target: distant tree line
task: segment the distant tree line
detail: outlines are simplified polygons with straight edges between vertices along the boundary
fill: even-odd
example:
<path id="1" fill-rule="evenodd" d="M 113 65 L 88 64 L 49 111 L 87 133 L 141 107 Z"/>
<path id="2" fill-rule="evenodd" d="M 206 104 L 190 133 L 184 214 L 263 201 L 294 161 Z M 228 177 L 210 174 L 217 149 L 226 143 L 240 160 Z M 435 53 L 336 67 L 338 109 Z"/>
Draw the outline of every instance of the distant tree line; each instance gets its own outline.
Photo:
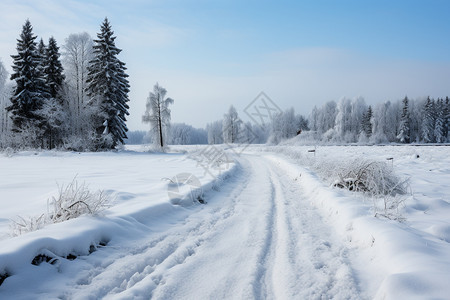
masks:
<path id="1" fill-rule="evenodd" d="M 293 108 L 278 113 L 273 116 L 272 120 L 266 124 L 256 124 L 249 122 L 245 122 L 241 120 L 235 107 L 231 106 L 223 119 L 207 124 L 206 128 L 207 134 L 207 139 L 209 144 L 219 144 L 223 143 L 232 144 L 265 144 L 263 143 L 277 144 L 283 140 L 291 138 L 297 135 L 303 130 L 308 130 L 307 119 L 301 115 L 295 113 Z"/>
<path id="2" fill-rule="evenodd" d="M 352 98 L 343 98 L 338 101 L 330 101 L 319 107 L 314 107 L 308 118 L 298 114 L 292 108 L 274 115 L 270 123 L 262 126 L 256 124 L 244 123 L 239 117 L 235 108 L 231 106 L 228 112 L 224 115 L 224 119 L 208 124 L 206 128 L 209 144 L 234 143 L 262 143 L 277 144 L 284 140 L 297 136 L 306 143 L 316 142 L 333 143 L 369 143 L 373 144 L 392 143 L 443 143 L 450 142 L 449 132 L 450 124 L 450 109 L 449 98 L 428 99 L 410 100 L 407 96 L 402 100 L 380 103 L 373 106 L 367 105 L 362 97 Z"/>
<path id="3" fill-rule="evenodd" d="M 407 97 L 400 101 L 389 101 L 377 104 L 373 107 L 366 104 L 362 97 L 351 99 L 343 98 L 337 102 L 333 101 L 327 102 L 323 106 L 314 108 L 309 117 L 309 125 L 310 131 L 306 133 L 305 138 L 326 142 L 351 143 L 361 142 L 378 144 L 395 142 L 400 143 L 441 143 L 450 142 L 449 136 L 450 118 L 449 112 L 450 108 L 448 97 L 435 99 L 430 98 L 417 100 L 411 100 Z"/>
<path id="4" fill-rule="evenodd" d="M 7 84 L 7 72 L 0 61 L 0 148 L 29 148 L 87 150 L 95 151 L 113 148 L 124 143 L 127 135 L 126 117 L 129 113 L 128 98 L 129 86 L 125 64 L 116 57 L 122 51 L 115 46 L 115 37 L 108 19 L 106 17 L 95 40 L 86 33 L 72 34 L 67 38 L 63 47 L 62 59 L 56 40 L 51 36 L 46 46 L 42 38 L 38 44 L 29 19 L 25 23 L 17 43 L 17 54 L 12 55 L 13 61 L 11 83 Z"/>

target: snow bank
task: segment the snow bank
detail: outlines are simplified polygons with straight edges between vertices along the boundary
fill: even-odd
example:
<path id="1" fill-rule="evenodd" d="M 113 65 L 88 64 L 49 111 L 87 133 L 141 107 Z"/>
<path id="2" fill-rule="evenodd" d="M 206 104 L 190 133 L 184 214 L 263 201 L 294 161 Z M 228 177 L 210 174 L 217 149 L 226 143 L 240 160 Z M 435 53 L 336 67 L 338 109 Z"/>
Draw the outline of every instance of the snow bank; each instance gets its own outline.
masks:
<path id="1" fill-rule="evenodd" d="M 449 227 L 450 206 L 449 199 L 450 189 L 448 183 L 450 179 L 449 161 L 445 147 L 423 147 L 419 148 L 401 147 L 320 147 L 315 154 L 344 159 L 349 156 L 360 157 L 382 158 L 388 153 L 394 156 L 394 169 L 402 175 L 410 177 L 412 193 L 408 198 L 402 211 L 407 221 L 402 223 L 382 218 L 374 218 L 371 203 L 361 195 L 330 187 L 314 172 L 298 165 L 298 161 L 290 159 L 290 163 L 272 154 L 271 158 L 284 168 L 291 178 L 299 182 L 312 204 L 320 209 L 330 222 L 355 250 L 360 255 L 360 261 L 354 267 L 360 274 L 363 286 L 367 287 L 367 295 L 379 299 L 408 299 L 425 298 L 444 299 L 450 295 L 450 287 L 448 283 L 450 276 L 450 262 Z M 308 148 L 296 147 L 290 151 L 302 151 L 307 155 Z M 429 177 L 438 170 L 439 177 Z M 366 278 L 364 274 L 370 274 Z"/>
<path id="2" fill-rule="evenodd" d="M 125 151 L 116 153 L 59 153 L 55 152 L 29 153 L 19 153 L 9 157 L 0 157 L 0 163 L 5 167 L 0 179 L 0 205 L 5 208 L 0 213 L 0 250 L 0 280 L 4 282 L 0 286 L 0 299 L 2 292 L 10 293 L 23 285 L 34 276 L 40 276 L 35 265 L 39 265 L 41 261 L 48 261 L 60 268 L 69 261 L 77 257 L 89 255 L 99 248 L 112 244 L 120 244 L 120 240 L 129 240 L 143 235 L 164 223 L 181 219 L 194 210 L 198 209 L 200 204 L 184 202 L 182 206 L 172 204 L 167 193 L 169 183 L 161 178 L 174 176 L 181 171 L 188 172 L 199 179 L 200 184 L 199 188 L 207 201 L 209 191 L 220 188 L 221 184 L 241 169 L 237 163 L 230 163 L 227 169 L 212 170 L 214 177 L 207 173 L 184 154 L 177 153 L 155 154 Z M 78 180 L 84 180 L 93 187 L 105 189 L 113 199 L 112 207 L 97 216 L 83 216 L 60 223 L 48 225 L 42 229 L 12 238 L 7 237 L 7 222 L 16 215 L 36 215 L 46 212 L 47 199 L 57 192 L 56 182 L 72 177 L 75 172 Z"/>

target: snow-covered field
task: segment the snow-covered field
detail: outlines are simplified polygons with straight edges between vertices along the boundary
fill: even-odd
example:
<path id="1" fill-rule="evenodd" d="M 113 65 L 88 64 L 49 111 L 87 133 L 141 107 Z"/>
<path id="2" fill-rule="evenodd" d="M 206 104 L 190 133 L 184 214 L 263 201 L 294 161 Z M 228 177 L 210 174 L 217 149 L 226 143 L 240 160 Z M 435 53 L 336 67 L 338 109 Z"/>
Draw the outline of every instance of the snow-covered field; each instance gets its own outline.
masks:
<path id="1" fill-rule="evenodd" d="M 124 151 L 105 153 L 23 152 L 9 156 L 0 153 L 0 283 L 0 299 L 95 299 L 99 298 L 122 299 L 206 299 L 210 298 L 247 299 L 313 299 L 330 298 L 345 299 L 378 298 L 382 299 L 445 298 L 450 294 L 450 168 L 449 147 L 421 146 L 329 146 L 317 147 L 314 155 L 310 147 L 288 145 L 279 147 L 251 146 L 224 170 L 210 169 L 214 177 L 192 159 L 203 148 L 193 147 L 180 147 L 172 149 L 187 149 L 191 154 L 176 152 L 164 154 L 147 153 L 140 147 L 131 147 Z M 389 164 L 399 176 L 409 178 L 411 192 L 405 196 L 399 213 L 406 221 L 400 222 L 374 216 L 373 201 L 361 194 L 330 187 L 329 180 L 316 173 L 311 162 L 318 161 L 349 160 L 355 158 L 380 160 Z M 69 184 L 75 177 L 78 182 L 86 182 L 92 190 L 102 189 L 109 195 L 111 207 L 96 216 L 86 216 L 56 224 L 16 237 L 11 237 L 10 220 L 18 217 L 39 216 L 47 211 L 47 200 L 58 194 L 58 185 Z M 203 186 L 205 205 L 190 202 L 188 189 L 182 190 L 188 201 L 174 206 L 168 194 L 169 179 L 181 173 L 194 174 Z M 31 263 L 40 254 L 55 258 L 51 263 Z"/>

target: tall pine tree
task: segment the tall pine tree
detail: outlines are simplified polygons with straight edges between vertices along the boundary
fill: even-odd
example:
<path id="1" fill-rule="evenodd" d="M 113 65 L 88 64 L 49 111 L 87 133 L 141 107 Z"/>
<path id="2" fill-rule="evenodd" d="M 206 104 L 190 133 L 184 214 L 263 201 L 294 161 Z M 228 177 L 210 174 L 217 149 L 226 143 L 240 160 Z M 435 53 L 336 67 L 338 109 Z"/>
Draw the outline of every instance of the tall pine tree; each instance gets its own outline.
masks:
<path id="1" fill-rule="evenodd" d="M 107 18 L 106 17 L 101 27 L 101 32 L 97 34 L 98 39 L 94 40 L 94 59 L 89 62 L 87 84 L 87 94 L 90 99 L 90 105 L 98 105 L 99 113 L 95 125 L 95 129 L 99 135 L 106 137 L 110 136 L 110 142 L 106 139 L 98 147 L 107 148 L 112 148 L 119 144 L 123 144 L 123 141 L 126 137 L 127 127 L 125 123 L 129 107 L 127 103 L 128 101 L 129 84 L 127 79 L 128 75 L 125 72 L 126 68 L 124 63 L 116 57 L 122 51 L 115 46 L 115 37 Z"/>
<path id="2" fill-rule="evenodd" d="M 47 87 L 51 98 L 57 99 L 61 98 L 58 95 L 62 87 L 65 77 L 63 73 L 63 68 L 60 59 L 59 47 L 57 45 L 56 40 L 52 37 L 50 37 L 48 46 L 45 52 L 45 64 L 44 71 L 46 82 Z"/>
<path id="3" fill-rule="evenodd" d="M 61 95 L 62 86 L 65 78 L 62 65 L 60 60 L 59 47 L 58 47 L 55 39 L 51 37 L 47 48 L 46 48 L 44 53 L 45 57 L 43 60 L 43 70 L 47 89 L 49 96 L 43 104 L 43 107 L 40 112 L 44 120 L 44 126 L 45 130 L 44 135 L 50 149 L 51 149 L 61 144 L 63 133 L 64 135 L 64 127 L 66 116 L 66 114 L 63 109 L 64 105 Z"/>
<path id="4" fill-rule="evenodd" d="M 449 136 L 450 124 L 450 107 L 449 98 L 447 95 L 444 105 L 444 137 L 445 137 L 447 142 L 450 142 Z"/>
<path id="5" fill-rule="evenodd" d="M 41 57 L 38 51 L 36 41 L 35 43 L 36 36 L 33 35 L 31 23 L 28 19 L 23 26 L 22 32 L 17 42 L 17 55 L 12 55 L 13 61 L 13 73 L 10 80 L 15 80 L 16 85 L 11 100 L 11 105 L 6 108 L 11 114 L 11 118 L 16 131 L 21 131 L 27 127 L 38 129 L 41 125 L 42 117 L 36 112 L 41 108 L 43 103 L 48 96 L 45 85 L 45 80 L 40 67 L 41 61 Z"/>
<path id="6" fill-rule="evenodd" d="M 42 38 L 41 38 L 38 44 L 37 43 L 38 62 L 38 66 L 37 64 L 38 71 L 41 75 L 44 81 L 44 83 L 46 83 L 46 75 L 45 70 L 46 66 L 47 54 L 47 48 Z M 47 93 L 49 92 L 48 87 L 46 84 L 44 84 L 43 89 L 45 89 L 46 94 Z M 49 96 L 48 93 L 47 96 Z"/>
<path id="7" fill-rule="evenodd" d="M 399 129 L 399 133 L 397 136 L 398 140 L 402 143 L 410 143 L 410 119 L 408 107 L 409 105 L 409 101 L 407 97 L 405 97 L 402 102 L 403 102 L 403 106 L 402 113 L 400 121 Z"/>
<path id="8" fill-rule="evenodd" d="M 422 133 L 422 137 L 424 142 L 426 143 L 430 143 L 434 142 L 434 135 L 435 119 L 435 115 L 434 100 L 432 100 L 428 97 L 425 105 L 423 109 L 423 114 Z"/>
<path id="9" fill-rule="evenodd" d="M 437 143 L 441 143 L 445 142 L 445 135 L 444 137 L 445 132 L 444 127 L 445 127 L 444 112 L 444 104 L 443 99 L 437 99 L 435 106 L 435 119 L 434 134 L 435 140 Z"/>
<path id="10" fill-rule="evenodd" d="M 372 108 L 373 107 L 369 106 L 367 112 L 364 112 L 362 116 L 361 127 L 361 132 L 363 132 L 367 138 L 371 137 L 372 133 L 372 123 L 371 118 L 372 120 L 373 114 Z"/>

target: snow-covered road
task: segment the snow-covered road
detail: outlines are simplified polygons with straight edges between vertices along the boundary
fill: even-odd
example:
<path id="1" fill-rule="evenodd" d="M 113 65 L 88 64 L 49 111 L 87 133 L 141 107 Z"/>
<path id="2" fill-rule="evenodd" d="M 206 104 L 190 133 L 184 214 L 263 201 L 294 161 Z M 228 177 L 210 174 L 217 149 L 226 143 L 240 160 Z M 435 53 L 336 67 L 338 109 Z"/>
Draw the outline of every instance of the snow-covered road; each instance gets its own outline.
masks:
<path id="1" fill-rule="evenodd" d="M 180 243 L 183 248 L 182 252 L 190 256 L 176 259 L 183 264 L 174 265 L 171 269 L 159 274 L 159 284 L 148 288 L 150 278 L 143 279 L 146 283 L 137 285 L 122 293 L 124 297 L 142 295 L 151 295 L 159 299 L 210 299 L 214 298 L 253 299 L 279 299 L 350 298 L 358 298 L 358 290 L 352 278 L 352 271 L 346 258 L 347 251 L 336 236 L 332 229 L 327 226 L 317 212 L 303 196 L 294 178 L 287 177 L 281 168 L 272 160 L 258 156 L 248 156 L 241 160 L 244 172 L 228 186 L 226 192 L 215 195 L 208 207 L 188 218 L 182 228 L 175 229 L 178 233 L 183 232 Z M 172 255 L 177 255 L 179 249 L 175 248 Z"/>
<path id="2" fill-rule="evenodd" d="M 314 157 L 303 147 L 251 147 L 226 168 L 218 168 L 215 180 L 193 159 L 203 148 L 195 146 L 187 149 L 188 153 L 149 153 L 144 150 L 129 150 L 112 153 L 98 153 L 22 152 L 9 157 L 0 155 L 0 164 L 6 171 L 0 174 L 0 299 L 264 299 L 371 299 L 447 299 L 450 292 L 450 240 L 449 159 L 447 147 L 319 147 Z M 327 178 L 314 167 L 332 168 L 336 160 L 362 159 L 367 157 L 378 161 L 393 156 L 395 163 L 389 165 L 398 173 L 410 178 L 412 192 L 398 196 L 405 201 L 398 211 L 406 220 L 401 222 L 374 215 L 375 208 L 384 198 L 369 198 L 363 194 L 330 187 L 333 177 Z M 69 183 L 76 173 L 79 181 L 85 181 L 93 188 L 107 190 L 112 206 L 98 215 L 86 215 L 14 237 L 8 234 L 9 220 L 17 216 L 38 216 L 46 211 L 48 198 L 58 193 L 54 182 Z M 203 187 L 205 205 L 192 201 L 187 186 L 181 189 L 185 196 L 180 205 L 173 205 L 167 189 L 172 186 L 168 179 L 179 173 L 189 173 L 198 178 Z"/>
<path id="3" fill-rule="evenodd" d="M 281 163 L 276 156 L 264 155 L 245 155 L 239 159 L 240 169 L 220 187 L 220 191 L 211 190 L 205 194 L 208 204 L 174 212 L 166 220 L 164 216 L 141 222 L 140 235 L 130 234 L 130 238 L 112 239 L 108 245 L 87 256 L 80 256 L 73 261 L 62 260 L 55 265 L 44 263 L 27 275 L 30 284 L 24 289 L 4 290 L 4 297 L 25 298 L 96 299 L 100 298 L 117 299 L 308 299 L 334 298 L 343 299 L 361 298 L 349 257 L 351 252 L 327 222 L 304 195 L 298 181 L 301 177 L 293 177 L 283 169 L 286 163 Z"/>

